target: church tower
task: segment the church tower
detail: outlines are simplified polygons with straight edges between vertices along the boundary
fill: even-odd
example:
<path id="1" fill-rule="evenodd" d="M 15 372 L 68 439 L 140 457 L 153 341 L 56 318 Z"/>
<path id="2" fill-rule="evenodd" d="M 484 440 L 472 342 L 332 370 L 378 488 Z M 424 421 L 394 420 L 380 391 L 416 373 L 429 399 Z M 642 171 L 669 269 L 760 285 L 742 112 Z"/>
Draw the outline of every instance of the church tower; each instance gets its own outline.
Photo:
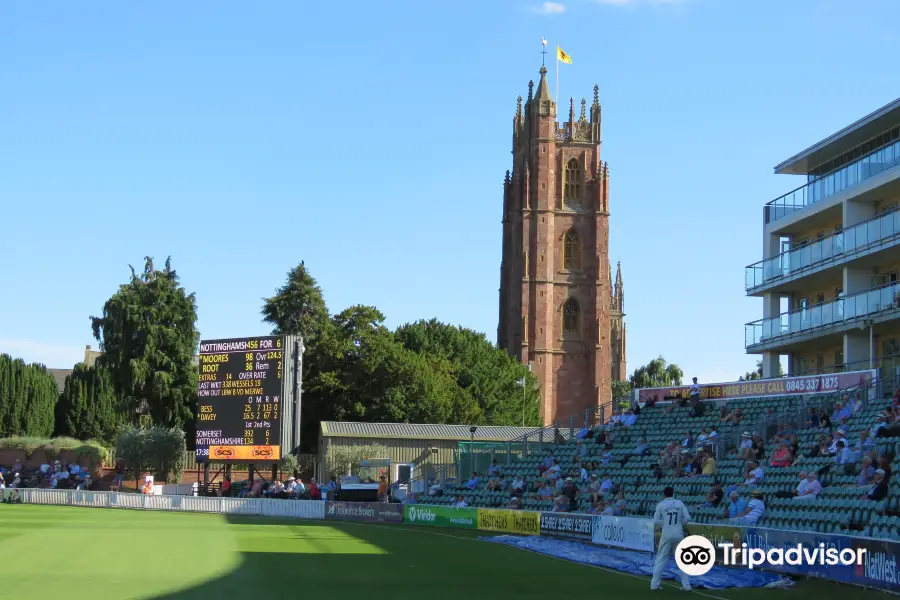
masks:
<path id="1" fill-rule="evenodd" d="M 524 107 L 520 96 L 513 124 L 513 168 L 504 179 L 503 232 L 498 343 L 534 371 L 541 388 L 543 422 L 547 424 L 611 402 L 612 350 L 610 315 L 613 305 L 608 256 L 609 166 L 600 160 L 601 116 L 597 85 L 589 110 L 583 98 L 578 113 L 573 99 L 569 101 L 568 120 L 557 123 L 557 109 L 546 79 L 547 69 L 542 66 L 536 90 L 530 81 Z"/>

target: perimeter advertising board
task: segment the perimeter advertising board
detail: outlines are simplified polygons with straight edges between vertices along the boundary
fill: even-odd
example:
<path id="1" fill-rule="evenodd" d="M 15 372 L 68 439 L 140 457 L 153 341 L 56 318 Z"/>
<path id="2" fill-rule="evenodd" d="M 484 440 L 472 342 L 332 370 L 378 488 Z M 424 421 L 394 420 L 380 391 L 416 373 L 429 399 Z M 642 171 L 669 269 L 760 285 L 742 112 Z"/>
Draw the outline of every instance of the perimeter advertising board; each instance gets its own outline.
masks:
<path id="1" fill-rule="evenodd" d="M 403 506 L 398 504 L 383 503 L 347 502 L 326 502 L 325 519 L 328 520 L 370 522 L 397 523 L 403 523 Z"/>
<path id="2" fill-rule="evenodd" d="M 478 510 L 474 508 L 457 508 L 445 506 L 417 505 L 404 505 L 404 522 L 416 525 L 457 528 L 477 529 L 478 524 Z"/>
<path id="3" fill-rule="evenodd" d="M 562 513 L 547 513 L 545 512 L 540 514 L 540 528 L 541 536 L 547 536 L 587 541 L 591 541 L 593 528 L 592 526 L 593 518 L 591 515 Z"/>
<path id="4" fill-rule="evenodd" d="M 832 392 L 855 387 L 863 387 L 872 382 L 876 374 L 875 370 L 858 371 L 800 377 L 791 377 L 700 385 L 701 398 L 711 400 L 750 397 L 793 395 Z M 661 388 L 645 388 L 637 391 L 639 401 L 646 402 L 651 400 L 656 401 L 679 398 L 689 398 L 690 386 L 677 386 Z"/>
<path id="5" fill-rule="evenodd" d="M 627 517 L 621 517 L 598 515 L 594 517 L 592 525 L 592 536 L 591 541 L 595 544 L 620 548 L 652 552 L 655 548 L 653 520 Z"/>
<path id="6" fill-rule="evenodd" d="M 480 530 L 530 535 L 540 535 L 541 527 L 541 513 L 536 512 L 478 508 L 478 529 Z"/>

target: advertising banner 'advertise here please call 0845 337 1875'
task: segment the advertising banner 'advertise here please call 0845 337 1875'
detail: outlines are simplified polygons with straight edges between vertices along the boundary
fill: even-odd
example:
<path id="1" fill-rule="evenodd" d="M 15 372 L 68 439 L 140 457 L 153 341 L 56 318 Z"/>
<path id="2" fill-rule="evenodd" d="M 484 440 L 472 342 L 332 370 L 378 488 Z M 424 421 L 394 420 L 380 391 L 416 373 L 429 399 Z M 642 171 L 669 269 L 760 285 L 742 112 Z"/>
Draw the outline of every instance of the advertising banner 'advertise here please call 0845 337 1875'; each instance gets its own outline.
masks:
<path id="1" fill-rule="evenodd" d="M 284 360 L 283 339 L 279 335 L 262 337 L 204 341 L 200 342 L 197 422 L 196 427 L 196 455 L 198 462 L 240 462 L 261 463 L 278 461 L 281 457 L 281 435 L 282 391 Z"/>

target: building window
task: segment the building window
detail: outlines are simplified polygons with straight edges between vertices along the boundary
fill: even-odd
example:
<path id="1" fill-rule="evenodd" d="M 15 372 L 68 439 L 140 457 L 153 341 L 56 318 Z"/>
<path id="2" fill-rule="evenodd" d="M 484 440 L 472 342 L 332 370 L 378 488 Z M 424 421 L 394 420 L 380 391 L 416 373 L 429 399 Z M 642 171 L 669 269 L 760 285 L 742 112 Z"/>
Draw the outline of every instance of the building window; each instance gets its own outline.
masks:
<path id="1" fill-rule="evenodd" d="M 817 374 L 823 373 L 825 368 L 825 354 L 818 354 L 816 357 L 816 370 Z"/>
<path id="2" fill-rule="evenodd" d="M 576 203 L 580 200 L 583 181 L 583 175 L 580 165 L 576 159 L 572 159 L 567 162 L 565 172 L 564 198 L 565 204 Z"/>
<path id="3" fill-rule="evenodd" d="M 573 333 L 578 331 L 580 319 L 580 306 L 576 299 L 570 297 L 565 303 L 563 307 L 563 330 L 564 334 Z"/>
<path id="4" fill-rule="evenodd" d="M 569 230 L 564 234 L 563 243 L 564 260 L 563 258 L 564 269 L 569 270 L 577 270 L 581 268 L 581 256 L 580 239 L 578 233 L 574 230 Z"/>

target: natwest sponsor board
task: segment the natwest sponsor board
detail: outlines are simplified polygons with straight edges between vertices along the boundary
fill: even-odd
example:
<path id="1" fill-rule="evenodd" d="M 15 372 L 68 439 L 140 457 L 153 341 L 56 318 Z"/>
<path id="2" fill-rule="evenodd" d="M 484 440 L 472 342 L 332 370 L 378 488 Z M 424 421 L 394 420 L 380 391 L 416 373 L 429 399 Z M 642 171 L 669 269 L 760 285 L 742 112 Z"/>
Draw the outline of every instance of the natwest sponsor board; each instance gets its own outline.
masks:
<path id="1" fill-rule="evenodd" d="M 545 513 L 540 514 L 540 530 L 542 536 L 558 537 L 588 541 L 592 539 L 592 529 L 593 517 L 589 515 L 583 515 L 563 513 Z"/>
<path id="2" fill-rule="evenodd" d="M 478 508 L 478 529 L 482 530 L 530 535 L 540 535 L 541 527 L 540 513 L 536 512 Z"/>
<path id="3" fill-rule="evenodd" d="M 403 506 L 398 504 L 374 503 L 334 502 L 326 502 L 325 519 L 331 520 L 399 523 L 403 523 Z"/>
<path id="4" fill-rule="evenodd" d="M 803 394 L 831 392 L 854 387 L 864 387 L 872 381 L 875 375 L 875 370 L 866 370 L 804 377 L 791 377 L 772 379 L 710 384 L 700 386 L 701 397 L 705 399 L 713 399 Z M 642 402 L 689 397 L 691 389 L 687 386 L 660 388 L 646 388 L 638 390 L 638 399 Z"/>
<path id="5" fill-rule="evenodd" d="M 409 524 L 431 526 L 476 529 L 478 524 L 478 511 L 474 508 L 458 508 L 443 506 L 421 505 L 404 505 L 404 521 Z"/>
<path id="6" fill-rule="evenodd" d="M 599 515 L 594 517 L 592 524 L 592 542 L 595 544 L 650 552 L 654 551 L 654 529 L 653 520 L 645 519 Z"/>

